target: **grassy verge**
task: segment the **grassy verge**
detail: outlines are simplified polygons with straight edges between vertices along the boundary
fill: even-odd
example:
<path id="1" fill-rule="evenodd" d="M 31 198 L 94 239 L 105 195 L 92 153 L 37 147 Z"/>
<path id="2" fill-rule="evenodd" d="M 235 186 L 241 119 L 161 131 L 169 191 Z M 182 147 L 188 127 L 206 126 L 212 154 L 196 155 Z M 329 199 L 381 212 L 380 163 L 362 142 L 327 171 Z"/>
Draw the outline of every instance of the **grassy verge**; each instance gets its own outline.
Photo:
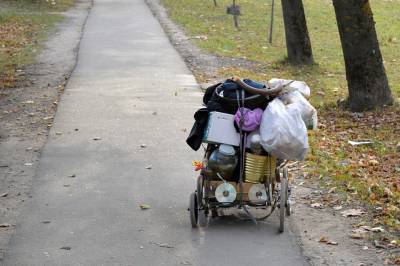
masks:
<path id="1" fill-rule="evenodd" d="M 201 36 L 192 40 L 204 51 L 224 57 L 242 58 L 259 63 L 251 69 L 245 69 L 238 67 L 229 67 L 220 69 L 218 75 L 226 78 L 234 74 L 259 80 L 264 80 L 274 77 L 307 81 L 313 91 L 311 101 L 319 110 L 321 129 L 313 134 L 310 139 L 311 151 L 307 163 L 310 167 L 310 177 L 323 181 L 321 185 L 345 192 L 349 198 L 360 200 L 371 207 L 371 213 L 374 217 L 373 224 L 384 224 L 391 230 L 400 234 L 400 152 L 396 146 L 400 139 L 400 107 L 396 106 L 359 115 L 340 110 L 334 105 L 338 100 L 347 97 L 347 86 L 342 52 L 332 2 L 327 0 L 303 0 L 316 64 L 312 66 L 300 67 L 293 67 L 285 63 L 286 52 L 284 31 L 280 1 L 276 1 L 275 28 L 272 45 L 267 42 L 270 13 L 270 1 L 252 0 L 239 0 L 242 14 L 239 21 L 240 31 L 234 28 L 231 16 L 225 13 L 225 7 L 232 3 L 228 0 L 217 0 L 219 7 L 214 7 L 213 1 L 177 0 L 161 0 L 168 9 L 171 18 L 183 27 L 190 37 Z M 400 25 L 397 20 L 400 14 L 400 0 L 391 1 L 371 0 L 374 13 L 379 40 L 390 85 L 395 98 L 400 98 L 400 80 L 398 52 L 400 48 Z M 374 144 L 354 147 L 347 143 L 348 140 L 364 140 L 372 140 Z"/>
<path id="2" fill-rule="evenodd" d="M 65 10 L 73 4 L 73 0 L 45 1 L 31 1 L 25 0 L 15 1 L 8 0 L 0 2 L 0 88 L 8 88 L 17 86 L 19 82 L 23 81 L 23 77 L 20 69 L 27 65 L 32 64 L 42 48 L 42 42 L 47 38 L 47 34 L 56 23 L 61 21 L 63 17 L 57 12 Z"/>
<path id="3" fill-rule="evenodd" d="M 321 122 L 319 131 L 313 132 L 310 141 L 311 151 L 307 159 L 310 177 L 321 181 L 321 186 L 346 192 L 348 200 L 355 199 L 361 200 L 369 205 L 374 218 L 372 222 L 375 225 L 385 224 L 394 232 L 400 233 L 400 225 L 399 221 L 400 213 L 400 152 L 396 146 L 400 132 L 400 107 L 391 107 L 384 110 L 377 110 L 373 112 L 366 112 L 361 116 L 342 111 L 338 113 L 336 108 L 326 108 L 320 109 Z M 371 140 L 372 144 L 353 146 L 348 143 L 349 140 Z"/>
<path id="4" fill-rule="evenodd" d="M 264 78 L 274 76 L 284 76 L 290 79 L 294 78 L 307 81 L 314 90 L 323 92 L 314 96 L 312 100 L 314 104 L 323 105 L 346 96 L 347 92 L 343 58 L 333 7 L 331 1 L 323 0 L 304 0 L 305 10 L 316 63 L 313 67 L 293 68 L 284 63 L 286 55 L 285 39 L 280 1 L 276 1 L 275 26 L 272 45 L 267 42 L 270 13 L 270 1 L 254 0 L 245 0 L 237 2 L 241 6 L 240 27 L 240 32 L 233 27 L 232 16 L 225 14 L 225 8 L 233 2 L 229 0 L 217 0 L 219 7 L 214 7 L 213 1 L 177 0 L 161 0 L 169 10 L 170 16 L 179 24 L 183 26 L 190 36 L 206 36 L 207 38 L 193 39 L 199 47 L 214 54 L 229 57 L 239 57 L 259 62 L 264 66 L 256 70 L 259 78 Z M 400 97 L 400 80 L 398 52 L 400 48 L 400 24 L 396 21 L 400 14 L 400 0 L 390 1 L 372 0 L 372 6 L 377 24 L 376 25 L 385 64 L 392 90 L 396 98 Z"/>

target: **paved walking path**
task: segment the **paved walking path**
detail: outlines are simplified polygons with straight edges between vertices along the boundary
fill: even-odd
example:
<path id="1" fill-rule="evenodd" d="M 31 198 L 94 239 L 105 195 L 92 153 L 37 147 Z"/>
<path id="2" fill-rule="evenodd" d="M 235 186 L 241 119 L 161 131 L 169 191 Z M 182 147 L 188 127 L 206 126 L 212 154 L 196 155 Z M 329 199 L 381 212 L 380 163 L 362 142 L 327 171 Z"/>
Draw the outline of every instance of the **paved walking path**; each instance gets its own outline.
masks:
<path id="1" fill-rule="evenodd" d="M 283 234 L 277 234 L 277 221 L 273 220 L 255 226 L 250 223 L 230 218 L 215 220 L 207 229 L 191 230 L 187 209 L 189 193 L 194 190 L 195 180 L 190 161 L 201 158 L 201 154 L 190 151 L 184 143 L 187 133 L 183 129 L 191 129 L 193 112 L 199 107 L 201 99 L 194 78 L 170 43 L 158 23 L 142 0 L 95 0 L 86 25 L 80 48 L 77 66 L 62 97 L 50 136 L 41 158 L 39 170 L 33 186 L 32 194 L 21 216 L 6 256 L 5 265 L 136 265 L 141 266 L 164 265 L 291 265 L 306 265 L 294 238 L 290 232 Z M 139 207 L 143 203 L 150 205 L 151 209 L 141 211 Z M 140 144 L 146 144 L 147 148 L 141 148 Z"/>

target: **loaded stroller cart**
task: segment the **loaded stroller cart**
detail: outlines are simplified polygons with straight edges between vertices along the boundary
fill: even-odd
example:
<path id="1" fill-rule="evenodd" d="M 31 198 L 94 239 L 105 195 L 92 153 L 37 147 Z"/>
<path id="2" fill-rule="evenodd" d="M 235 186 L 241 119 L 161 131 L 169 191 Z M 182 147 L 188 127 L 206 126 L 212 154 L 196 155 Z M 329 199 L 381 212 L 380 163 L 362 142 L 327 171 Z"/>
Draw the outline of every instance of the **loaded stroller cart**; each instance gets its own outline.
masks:
<path id="1" fill-rule="evenodd" d="M 308 102 L 302 94 L 309 95 L 309 89 L 304 82 L 280 80 L 272 80 L 265 85 L 251 80 L 235 77 L 224 82 L 208 87 L 202 100 L 206 107 L 199 110 L 195 113 L 195 122 L 187 140 L 188 145 L 197 151 L 203 145 L 205 153 L 202 161 L 194 162 L 195 168 L 201 172 L 197 179 L 196 190 L 191 194 L 189 203 L 190 219 L 192 227 L 197 227 L 199 223 L 199 217 L 218 216 L 223 209 L 236 207 L 243 210 L 254 223 L 267 218 L 278 208 L 280 221 L 279 230 L 283 233 L 285 216 L 289 216 L 291 212 L 290 199 L 290 188 L 288 176 L 288 170 L 286 165 L 289 159 L 302 160 L 308 149 L 307 131 L 306 126 L 316 126 L 316 111 Z M 252 215 L 252 208 L 265 211 L 262 217 Z"/>

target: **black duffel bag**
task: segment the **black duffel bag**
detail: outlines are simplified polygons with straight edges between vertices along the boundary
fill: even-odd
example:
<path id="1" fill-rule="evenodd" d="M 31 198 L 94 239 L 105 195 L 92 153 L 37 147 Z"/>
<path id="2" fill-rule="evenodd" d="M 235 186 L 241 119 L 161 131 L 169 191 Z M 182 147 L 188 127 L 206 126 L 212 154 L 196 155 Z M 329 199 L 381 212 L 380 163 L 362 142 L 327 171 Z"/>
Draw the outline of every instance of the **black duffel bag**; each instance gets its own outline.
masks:
<path id="1" fill-rule="evenodd" d="M 203 103 L 206 105 L 209 112 L 215 111 L 233 114 L 236 113 L 237 109 L 239 108 L 238 103 L 238 96 L 240 101 L 240 104 L 244 103 L 244 107 L 251 109 L 260 108 L 265 109 L 271 99 L 263 95 L 255 94 L 251 94 L 246 92 L 236 83 L 229 79 L 224 82 L 212 86 L 207 89 L 203 98 Z M 265 88 L 265 85 L 248 79 L 242 80 L 247 84 L 260 89 Z M 242 95 L 244 95 L 244 101 L 242 101 Z"/>

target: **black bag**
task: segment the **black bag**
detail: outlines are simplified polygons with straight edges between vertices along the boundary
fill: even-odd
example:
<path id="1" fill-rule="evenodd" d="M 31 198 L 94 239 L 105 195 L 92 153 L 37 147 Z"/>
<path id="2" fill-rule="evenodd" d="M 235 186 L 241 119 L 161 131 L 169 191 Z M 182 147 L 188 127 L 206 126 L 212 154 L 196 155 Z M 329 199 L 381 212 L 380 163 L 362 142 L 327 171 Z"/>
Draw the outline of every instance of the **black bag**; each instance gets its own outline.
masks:
<path id="1" fill-rule="evenodd" d="M 209 112 L 215 111 L 227 113 L 231 114 L 235 114 L 239 106 L 238 107 L 237 91 L 239 91 L 239 99 L 242 103 L 241 94 L 242 89 L 233 81 L 228 79 L 224 83 L 220 83 L 215 85 L 208 88 L 203 98 L 204 105 L 205 103 Z M 245 91 L 244 96 L 244 107 L 251 109 L 260 108 L 265 109 L 270 99 L 262 95 L 246 93 Z M 266 86 L 248 79 L 244 79 L 243 81 L 248 84 L 256 88 L 263 88 Z"/>
<path id="2" fill-rule="evenodd" d="M 197 151 L 200 147 L 202 143 L 204 135 L 204 131 L 207 127 L 209 112 L 215 111 L 232 114 L 235 114 L 238 108 L 238 100 L 237 95 L 240 95 L 239 100 L 244 103 L 244 107 L 251 109 L 260 108 L 265 109 L 270 99 L 261 95 L 255 95 L 247 93 L 242 93 L 242 89 L 234 82 L 229 79 L 222 83 L 218 83 L 207 88 L 203 97 L 203 103 L 208 107 L 197 110 L 194 115 L 195 121 L 187 139 L 186 142 L 193 150 Z M 243 79 L 244 82 L 256 88 L 263 88 L 266 86 L 248 79 Z M 240 98 L 244 95 L 244 101 Z M 222 91 L 222 96 L 220 95 Z"/>
<path id="3" fill-rule="evenodd" d="M 186 142 L 193 150 L 197 151 L 200 147 L 202 143 L 204 135 L 204 131 L 207 126 L 208 120 L 209 112 L 207 108 L 200 108 L 194 115 L 195 121 L 193 126 L 186 141 Z"/>

